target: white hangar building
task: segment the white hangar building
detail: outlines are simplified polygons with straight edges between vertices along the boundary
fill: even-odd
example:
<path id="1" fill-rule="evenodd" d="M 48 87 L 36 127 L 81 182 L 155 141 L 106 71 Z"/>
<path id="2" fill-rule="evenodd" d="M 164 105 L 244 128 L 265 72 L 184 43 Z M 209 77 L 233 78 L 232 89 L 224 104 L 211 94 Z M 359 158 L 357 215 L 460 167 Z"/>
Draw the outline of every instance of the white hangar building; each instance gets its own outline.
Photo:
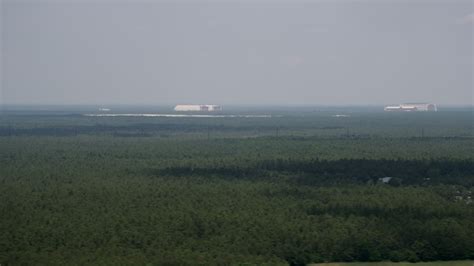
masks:
<path id="1" fill-rule="evenodd" d="M 437 107 L 435 104 L 429 103 L 403 103 L 405 104 L 386 106 L 383 111 L 437 111 Z"/>
<path id="2" fill-rule="evenodd" d="M 222 111 L 222 107 L 219 105 L 213 105 L 205 104 L 203 105 L 176 105 L 174 109 L 176 111 L 188 111 L 207 112 L 218 111 Z"/>

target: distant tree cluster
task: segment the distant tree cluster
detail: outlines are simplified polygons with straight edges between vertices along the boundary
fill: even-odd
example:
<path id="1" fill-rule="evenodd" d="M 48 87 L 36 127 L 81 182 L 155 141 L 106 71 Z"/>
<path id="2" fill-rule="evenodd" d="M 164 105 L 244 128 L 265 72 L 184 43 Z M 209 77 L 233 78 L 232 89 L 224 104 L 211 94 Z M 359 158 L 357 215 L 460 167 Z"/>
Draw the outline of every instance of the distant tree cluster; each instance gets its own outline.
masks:
<path id="1" fill-rule="evenodd" d="M 279 159 L 275 160 L 267 160 L 256 162 L 251 166 L 225 165 L 217 165 L 205 167 L 181 166 L 169 167 L 161 170 L 157 170 L 155 174 L 177 176 L 219 176 L 231 178 L 266 179 L 276 176 L 288 176 L 288 181 L 294 182 L 304 185 L 363 184 L 374 184 L 379 183 L 381 178 L 389 176 L 389 184 L 394 186 L 409 185 L 455 184 L 465 186 L 474 186 L 474 161 L 470 160 L 394 160 L 345 159 L 337 160 L 309 160 L 305 161 L 289 159 Z"/>

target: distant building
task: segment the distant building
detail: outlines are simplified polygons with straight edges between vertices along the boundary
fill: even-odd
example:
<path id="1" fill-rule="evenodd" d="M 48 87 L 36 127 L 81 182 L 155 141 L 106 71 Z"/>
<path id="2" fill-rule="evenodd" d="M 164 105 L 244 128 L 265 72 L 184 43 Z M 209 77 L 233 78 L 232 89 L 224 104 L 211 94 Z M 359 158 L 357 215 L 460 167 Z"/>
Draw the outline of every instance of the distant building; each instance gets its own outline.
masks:
<path id="1" fill-rule="evenodd" d="M 435 104 L 427 103 L 406 103 L 398 105 L 386 106 L 383 111 L 409 111 L 407 112 L 414 111 L 437 111 L 437 107 Z"/>
<path id="2" fill-rule="evenodd" d="M 381 182 L 385 184 L 388 184 L 392 178 L 393 177 L 383 177 L 378 179 L 380 183 Z"/>
<path id="3" fill-rule="evenodd" d="M 223 108 L 219 105 L 212 105 L 206 104 L 204 105 L 176 105 L 174 109 L 176 111 L 187 111 L 204 112 L 221 111 L 222 109 Z"/>

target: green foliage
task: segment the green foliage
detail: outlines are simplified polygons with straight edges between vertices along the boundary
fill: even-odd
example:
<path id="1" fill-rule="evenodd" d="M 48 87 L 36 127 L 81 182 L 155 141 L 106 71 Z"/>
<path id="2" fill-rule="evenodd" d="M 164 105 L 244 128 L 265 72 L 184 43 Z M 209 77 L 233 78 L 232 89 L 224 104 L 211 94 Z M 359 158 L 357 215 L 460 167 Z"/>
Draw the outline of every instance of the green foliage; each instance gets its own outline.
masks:
<path id="1" fill-rule="evenodd" d="M 385 115 L 358 115 L 345 122 L 319 116 L 283 118 L 275 120 L 251 119 L 214 122 L 212 137 L 208 141 L 206 133 L 212 121 L 158 119 L 132 122 L 126 119 L 105 119 L 101 125 L 96 125 L 98 120 L 76 116 L 69 117 L 39 116 L 2 117 L 8 130 L 0 139 L 0 263 L 47 265 L 122 264 L 157 265 L 301 265 L 311 262 L 340 261 L 424 261 L 474 258 L 474 205 L 471 200 L 473 187 L 473 145 L 465 130 L 468 126 L 463 116 L 454 122 L 450 115 L 415 117 L 401 116 L 387 123 Z M 395 128 L 420 121 L 429 135 L 429 128 L 448 127 L 435 136 L 414 139 L 415 126 L 407 127 L 407 133 Z M 285 124 L 278 137 L 269 135 L 277 125 Z M 393 176 L 389 184 L 378 183 L 378 177 Z M 345 130 L 346 126 L 355 127 L 349 135 Z M 256 127 L 260 135 L 249 137 Z M 395 133 L 385 134 L 394 128 Z"/>

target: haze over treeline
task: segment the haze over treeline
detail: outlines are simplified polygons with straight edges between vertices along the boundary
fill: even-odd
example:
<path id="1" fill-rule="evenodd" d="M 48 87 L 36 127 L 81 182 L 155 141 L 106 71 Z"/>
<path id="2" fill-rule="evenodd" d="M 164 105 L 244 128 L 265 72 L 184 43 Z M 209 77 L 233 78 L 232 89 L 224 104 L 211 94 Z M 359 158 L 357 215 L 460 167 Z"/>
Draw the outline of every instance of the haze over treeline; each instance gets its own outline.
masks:
<path id="1" fill-rule="evenodd" d="M 474 10 L 472 1 L 318 1 L 306 2 L 232 1 L 219 3 L 207 1 L 179 1 L 174 3 L 158 1 L 23 1 L 1 0 L 1 62 L 2 82 L 0 104 L 153 104 L 164 103 L 271 104 L 378 104 L 420 101 L 429 101 L 441 104 L 473 104 L 473 32 Z"/>

